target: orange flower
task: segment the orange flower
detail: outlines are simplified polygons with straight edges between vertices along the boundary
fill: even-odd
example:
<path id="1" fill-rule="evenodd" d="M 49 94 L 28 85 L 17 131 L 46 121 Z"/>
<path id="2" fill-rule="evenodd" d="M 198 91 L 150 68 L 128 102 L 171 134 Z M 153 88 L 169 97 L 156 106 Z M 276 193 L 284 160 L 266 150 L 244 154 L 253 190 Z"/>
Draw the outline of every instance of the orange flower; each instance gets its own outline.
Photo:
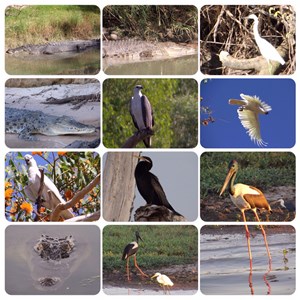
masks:
<path id="1" fill-rule="evenodd" d="M 14 191 L 12 188 L 7 188 L 5 191 L 5 200 L 8 200 L 12 198 L 12 195 Z"/>
<path id="2" fill-rule="evenodd" d="M 56 153 L 60 156 L 63 156 L 68 152 L 64 151 L 60 151 L 62 152 L 58 152 Z"/>
<path id="3" fill-rule="evenodd" d="M 20 206 L 21 209 L 25 211 L 27 215 L 31 214 L 31 213 L 33 210 L 33 208 L 31 204 L 27 202 L 23 202 Z"/>
<path id="4" fill-rule="evenodd" d="M 32 155 L 38 155 L 42 156 L 43 154 L 43 152 L 41 151 L 35 151 L 37 152 L 32 152 Z"/>
<path id="5" fill-rule="evenodd" d="M 6 181 L 5 184 L 5 188 L 8 188 L 12 186 L 12 184 L 11 183 Z"/>
<path id="6" fill-rule="evenodd" d="M 74 194 L 72 191 L 73 190 L 67 189 L 65 192 L 65 197 L 67 200 L 68 202 L 71 198 L 72 200 L 72 198 Z"/>

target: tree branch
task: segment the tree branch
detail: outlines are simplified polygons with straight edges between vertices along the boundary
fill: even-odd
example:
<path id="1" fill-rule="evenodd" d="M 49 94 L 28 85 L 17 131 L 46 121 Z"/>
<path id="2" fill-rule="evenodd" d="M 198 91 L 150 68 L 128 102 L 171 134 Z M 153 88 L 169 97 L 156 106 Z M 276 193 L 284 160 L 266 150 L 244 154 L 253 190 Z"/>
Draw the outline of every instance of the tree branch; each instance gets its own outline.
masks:
<path id="1" fill-rule="evenodd" d="M 147 137 L 153 136 L 154 134 L 153 130 L 149 128 L 146 128 L 141 131 L 137 131 L 134 135 L 127 139 L 127 140 L 122 146 L 122 148 L 132 148 L 136 147 L 137 144 L 142 141 Z"/>
<path id="2" fill-rule="evenodd" d="M 89 192 L 96 186 L 100 184 L 100 174 L 101 176 L 100 172 L 88 185 L 81 190 L 76 193 L 71 200 L 65 203 L 60 203 L 56 206 L 51 215 L 50 220 L 51 221 L 58 221 L 60 215 L 63 210 L 66 210 L 72 207 L 77 203 Z"/>

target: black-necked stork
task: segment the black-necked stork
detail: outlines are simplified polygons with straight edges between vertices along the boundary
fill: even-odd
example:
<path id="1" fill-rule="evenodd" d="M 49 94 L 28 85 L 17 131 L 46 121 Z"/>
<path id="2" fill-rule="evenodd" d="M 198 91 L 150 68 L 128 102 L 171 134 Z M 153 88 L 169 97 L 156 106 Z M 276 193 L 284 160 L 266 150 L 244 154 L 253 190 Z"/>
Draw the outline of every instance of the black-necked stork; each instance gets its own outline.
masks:
<path id="1" fill-rule="evenodd" d="M 133 97 L 131 98 L 130 105 L 130 113 L 132 117 L 133 122 L 136 128 L 140 131 L 147 129 L 151 130 L 154 125 L 154 120 L 152 108 L 150 103 L 148 99 L 145 95 L 142 94 L 141 90 L 143 89 L 142 85 L 136 85 L 134 88 L 133 93 Z M 146 137 L 143 141 L 146 147 L 149 148 L 151 147 L 151 137 Z"/>
<path id="2" fill-rule="evenodd" d="M 134 264 L 142 276 L 147 277 L 148 277 L 139 267 L 136 260 L 136 255 L 139 247 L 138 245 L 138 241 L 141 240 L 143 241 L 138 231 L 136 231 L 135 236 L 136 236 L 136 240 L 128 244 L 124 249 L 122 257 L 122 260 L 126 260 L 126 269 L 128 281 L 130 281 L 129 264 L 130 257 L 133 256 L 134 258 Z"/>
<path id="3" fill-rule="evenodd" d="M 252 269 L 252 257 L 250 245 L 250 235 L 246 221 L 245 212 L 247 210 L 252 210 L 255 215 L 256 221 L 260 222 L 257 212 L 257 210 L 266 210 L 271 213 L 271 208 L 263 193 L 258 189 L 254 187 L 240 183 L 234 184 L 238 169 L 238 163 L 236 160 L 232 160 L 229 165 L 229 169 L 225 181 L 221 190 L 220 195 L 222 195 L 229 183 L 229 189 L 230 197 L 232 201 L 241 211 L 245 225 L 248 250 L 250 262 L 250 269 Z M 261 224 L 259 224 L 262 232 L 269 259 L 269 263 L 271 267 L 271 257 L 267 241 L 266 236 L 265 230 Z"/>
<path id="4" fill-rule="evenodd" d="M 153 205 L 164 206 L 175 213 L 176 215 L 181 216 L 171 205 L 168 200 L 164 191 L 160 183 L 158 178 L 152 173 L 150 171 L 153 165 L 151 158 L 147 156 L 139 156 L 139 161 L 135 169 L 135 177 L 138 190 L 142 197 L 144 198 L 148 205 Z"/>

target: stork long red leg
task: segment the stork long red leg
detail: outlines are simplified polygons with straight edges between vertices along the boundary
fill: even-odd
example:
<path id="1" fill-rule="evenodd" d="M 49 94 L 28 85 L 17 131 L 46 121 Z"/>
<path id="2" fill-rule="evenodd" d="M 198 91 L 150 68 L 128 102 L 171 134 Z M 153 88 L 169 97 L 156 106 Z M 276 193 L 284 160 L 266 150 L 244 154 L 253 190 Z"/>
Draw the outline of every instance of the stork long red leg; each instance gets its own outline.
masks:
<path id="1" fill-rule="evenodd" d="M 259 223 L 260 229 L 261 227 L 262 235 L 263 235 L 265 244 L 267 251 L 269 259 L 270 267 L 271 265 L 271 255 L 269 249 L 267 240 L 265 231 L 263 227 L 260 223 L 260 220 L 256 211 L 256 209 L 252 209 L 255 215 L 256 219 Z"/>
<path id="2" fill-rule="evenodd" d="M 129 266 L 129 258 L 130 260 L 129 256 L 126 261 L 126 269 L 128 281 L 132 280 L 130 279 Z"/>
<path id="3" fill-rule="evenodd" d="M 134 263 L 135 267 L 139 270 L 140 274 L 145 277 L 147 277 L 149 276 L 145 274 L 139 267 L 136 260 L 136 256 L 134 254 Z"/>
<path id="4" fill-rule="evenodd" d="M 246 222 L 247 222 L 245 215 L 244 210 L 241 210 L 242 214 L 245 227 L 246 233 L 247 242 L 248 250 L 250 265 L 250 270 L 252 270 L 252 255 L 250 243 L 250 233 Z"/>

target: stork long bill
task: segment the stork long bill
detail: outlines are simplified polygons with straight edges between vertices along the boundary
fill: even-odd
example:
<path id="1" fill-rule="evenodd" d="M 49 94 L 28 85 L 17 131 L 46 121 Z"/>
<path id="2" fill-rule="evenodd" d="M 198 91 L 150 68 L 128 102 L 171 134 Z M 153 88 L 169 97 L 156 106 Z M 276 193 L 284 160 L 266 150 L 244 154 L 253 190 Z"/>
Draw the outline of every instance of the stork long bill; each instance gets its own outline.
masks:
<path id="1" fill-rule="evenodd" d="M 229 170 L 223 185 L 220 193 L 219 196 L 221 196 L 224 192 L 229 182 L 229 181 L 233 175 L 234 174 L 234 170 L 232 169 Z"/>

